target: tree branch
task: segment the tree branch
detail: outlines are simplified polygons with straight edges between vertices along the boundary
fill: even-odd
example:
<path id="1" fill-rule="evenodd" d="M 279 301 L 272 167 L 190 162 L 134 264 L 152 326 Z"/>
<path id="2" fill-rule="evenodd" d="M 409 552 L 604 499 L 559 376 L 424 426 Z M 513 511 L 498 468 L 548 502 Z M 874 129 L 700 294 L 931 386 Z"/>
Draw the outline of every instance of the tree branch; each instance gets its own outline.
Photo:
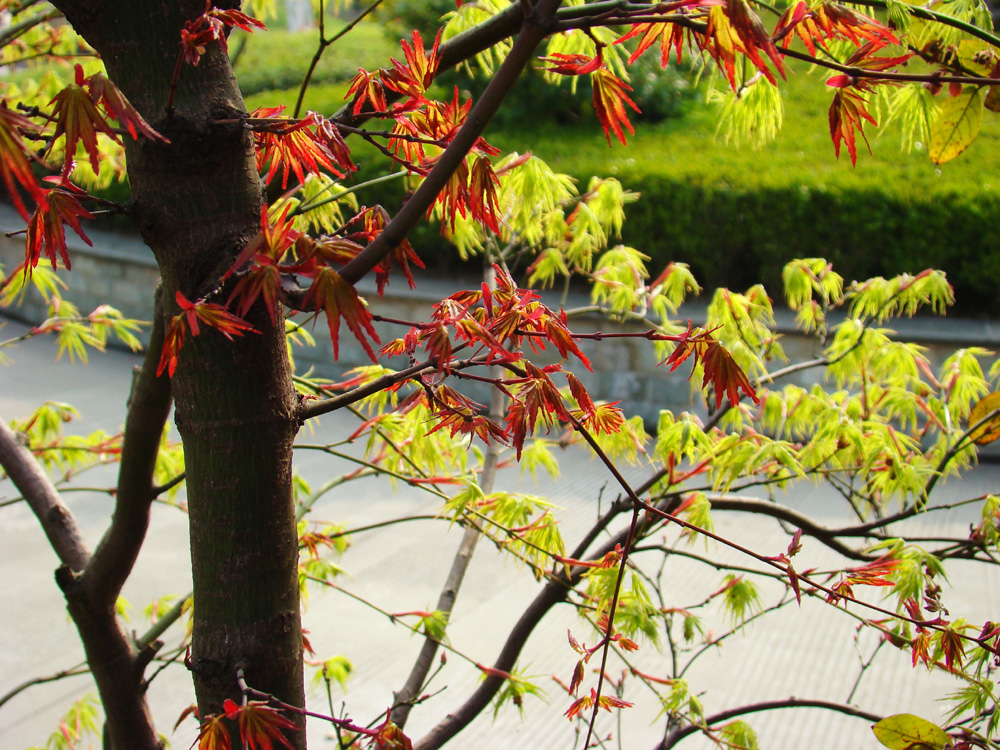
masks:
<path id="1" fill-rule="evenodd" d="M 472 108 L 465 122 L 426 178 L 379 235 L 340 271 L 340 276 L 353 285 L 369 272 L 400 244 L 425 214 L 467 155 L 520 76 L 539 43 L 549 34 L 560 0 L 539 0 L 530 18 L 526 20 L 510 52 L 480 98 Z"/>
<path id="2" fill-rule="evenodd" d="M 791 524 L 802 530 L 803 534 L 813 537 L 831 549 L 849 559 L 860 561 L 869 561 L 875 558 L 850 547 L 839 540 L 837 532 L 814 522 L 811 518 L 792 509 L 779 504 L 756 499 L 727 496 L 708 496 L 713 510 L 743 512 L 772 517 Z"/>
<path id="3" fill-rule="evenodd" d="M 389 718 L 400 727 L 404 727 L 413 706 L 423 690 L 439 646 L 439 642 L 427 634 L 420 652 L 402 689 L 394 695 L 394 707 Z M 437 603 L 436 610 L 446 613 L 449 618 L 477 544 L 482 534 L 477 524 L 468 524 Z M 479 476 L 479 484 L 485 494 L 492 493 L 500 456 L 500 446 L 494 441 L 488 444 L 484 463 Z M 497 422 L 503 418 L 504 394 L 499 388 L 493 388 L 487 417 Z M 491 289 L 496 289 L 494 268 L 487 264 L 484 276 Z M 499 377 L 501 373 L 499 366 L 493 366 L 494 376 Z"/>
<path id="4" fill-rule="evenodd" d="M 5 46 L 43 22 L 55 19 L 63 15 L 59 10 L 53 9 L 42 12 L 36 15 L 13 24 L 5 29 L 0 34 L 0 47 Z"/>
<path id="5" fill-rule="evenodd" d="M 800 699 L 794 697 L 783 700 L 763 702 L 731 709 L 706 717 L 704 724 L 708 727 L 741 716 L 764 711 L 791 708 L 819 708 L 837 712 L 876 723 L 881 720 L 882 716 L 845 704 L 822 700 Z M 690 725 L 676 730 L 662 740 L 655 750 L 671 750 L 679 741 L 692 734 L 703 731 L 703 727 L 695 725 Z"/>
<path id="6" fill-rule="evenodd" d="M 0 464 L 25 499 L 40 522 L 48 540 L 62 564 L 77 573 L 82 572 L 90 561 L 90 553 L 72 514 L 61 498 L 48 476 L 28 448 L 4 420 L 0 417 Z"/>
<path id="7" fill-rule="evenodd" d="M 482 23 L 450 39 L 439 46 L 440 62 L 438 70 L 443 71 L 456 66 L 515 34 L 520 27 L 523 19 L 522 4 L 516 2 Z M 359 125 L 370 117 L 372 113 L 364 112 L 354 115 L 351 110 L 352 104 L 348 103 L 343 107 L 330 119 L 338 124 L 353 126 Z"/>
<path id="8" fill-rule="evenodd" d="M 581 581 L 588 568 L 576 567 L 568 572 L 554 574 L 524 612 L 511 630 L 499 655 L 493 665 L 493 669 L 503 673 L 513 669 L 520 653 L 534 629 L 554 606 L 566 600 L 570 591 Z M 461 731 L 483 711 L 502 686 L 505 678 L 488 672 L 479 686 L 460 708 L 443 719 L 426 735 L 414 744 L 414 750 L 437 750 Z M 599 559 L 626 542 L 630 529 L 623 529 L 608 538 L 590 557 Z M 579 544 L 570 557 L 581 559 L 593 538 L 589 533 L 584 544 Z M 667 507 L 676 500 L 672 496 L 664 499 L 660 506 Z M 608 513 L 596 524 L 603 528 L 608 520 Z"/>
<path id="9" fill-rule="evenodd" d="M 134 382 L 129 401 L 119 472 L 115 508 L 111 524 L 96 549 L 84 575 L 84 585 L 91 602 L 107 604 L 115 601 L 134 565 L 148 528 L 151 504 L 155 497 L 153 475 L 165 424 L 171 408 L 170 378 L 166 376 L 158 377 L 156 373 L 164 339 L 164 317 L 161 293 L 157 290 L 153 327 L 142 365 Z"/>

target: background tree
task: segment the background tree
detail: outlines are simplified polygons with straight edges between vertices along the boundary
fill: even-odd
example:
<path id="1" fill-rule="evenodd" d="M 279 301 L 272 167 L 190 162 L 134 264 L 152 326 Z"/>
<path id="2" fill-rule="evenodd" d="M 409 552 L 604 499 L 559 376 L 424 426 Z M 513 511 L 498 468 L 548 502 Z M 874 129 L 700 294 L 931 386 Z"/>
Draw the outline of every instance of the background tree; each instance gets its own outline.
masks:
<path id="1" fill-rule="evenodd" d="M 939 478 L 969 465 L 992 433 L 993 403 L 976 352 L 959 352 L 937 374 L 915 348 L 894 343 L 877 326 L 889 317 L 950 303 L 951 289 L 937 271 L 848 285 L 820 259 L 801 260 L 786 269 L 786 298 L 823 349 L 816 360 L 769 370 L 779 353 L 770 301 L 762 289 L 715 294 L 705 328 L 678 326 L 671 316 L 697 283 L 679 263 L 649 282 L 640 251 L 610 244 L 631 197 L 615 180 L 596 179 L 581 194 L 531 155 L 502 155 L 482 137 L 488 124 L 533 59 L 553 78 L 590 80 L 593 107 L 609 144 L 632 132 L 627 66 L 656 46 L 662 63 L 696 54 L 735 94 L 729 113 L 748 131 L 771 132 L 780 118 L 778 86 L 792 59 L 832 70 L 831 139 L 855 161 L 880 92 L 900 86 L 894 110 L 941 164 L 971 145 L 1000 76 L 988 12 L 978 3 L 942 12 L 896 2 L 884 5 L 890 25 L 836 3 L 791 5 L 769 29 L 748 3 L 458 2 L 446 36 L 404 38 L 400 57 L 377 71 L 358 71 L 345 109 L 336 115 L 268 110 L 247 113 L 230 66 L 227 38 L 263 26 L 230 3 L 62 0 L 21 5 L 5 37 L 10 55 L 77 54 L 77 33 L 101 61 L 55 91 L 15 91 L 0 110 L 1 171 L 11 199 L 28 224 L 26 263 L 4 278 L 8 302 L 29 281 L 51 293 L 54 266 L 70 267 L 64 225 L 85 237 L 81 221 L 100 209 L 127 215 L 155 255 L 163 279 L 149 345 L 130 397 L 113 520 L 96 549 L 86 549 L 66 505 L 38 461 L 40 430 L 51 429 L 51 415 L 0 428 L 0 464 L 38 516 L 61 563 L 57 575 L 102 700 L 109 747 L 160 747 L 145 699 L 144 671 L 157 650 L 155 639 L 128 636 L 114 604 L 140 551 L 153 500 L 181 478 L 156 479 L 171 404 L 182 440 L 194 583 L 191 650 L 184 660 L 194 679 L 204 747 L 227 747 L 233 738 L 303 747 L 304 701 L 299 585 L 339 533 L 298 526 L 306 508 L 293 495 L 292 442 L 304 421 L 373 398 L 369 468 L 431 487 L 462 465 L 456 455 L 470 441 L 487 444 L 482 464 L 444 504 L 445 514 L 469 530 L 452 579 L 481 535 L 509 549 L 547 582 L 519 622 L 475 693 L 415 746 L 442 746 L 498 696 L 517 702 L 536 688 L 515 672 L 516 657 L 535 624 L 558 602 L 573 601 L 596 629 L 597 645 L 570 638 L 580 657 L 568 683 L 567 715 L 584 719 L 588 746 L 597 710 L 628 707 L 606 687 L 606 659 L 660 640 L 693 641 L 701 623 L 688 609 L 653 605 L 656 573 L 642 573 L 633 556 L 678 552 L 640 543 L 671 524 L 713 538 L 710 510 L 750 510 L 797 526 L 784 554 L 739 550 L 787 585 L 786 603 L 805 595 L 870 609 L 863 621 L 927 666 L 940 666 L 968 680 L 950 729 L 965 742 L 990 747 L 995 716 L 989 672 L 997 648 L 995 627 L 947 619 L 939 602 L 940 561 L 951 556 L 994 562 L 996 500 L 983 498 L 983 526 L 927 551 L 883 532 L 889 525 L 935 507 L 930 498 Z M 576 272 L 590 278 L 596 308 L 643 323 L 639 332 L 672 369 L 689 360 L 708 416 L 663 414 L 653 441 L 613 405 L 595 403 L 569 366 L 531 362 L 541 348 L 588 368 L 580 342 L 608 334 L 574 334 L 565 313 L 547 307 L 511 275 L 519 257 L 530 257 L 528 284 L 548 284 Z M 539 464 L 551 460 L 535 432 L 565 428 L 606 463 L 622 494 L 568 555 L 550 514 L 536 501 L 490 488 L 501 444 Z M 376 352 L 377 306 L 363 303 L 353 285 L 374 271 L 379 291 L 422 263 L 406 236 L 429 215 L 464 253 L 483 253 L 491 270 L 484 286 L 442 298 L 426 321 L 390 321 L 402 335 Z M 406 358 L 399 371 L 374 366 L 339 386 L 292 376 L 285 313 L 325 314 L 336 353 L 342 321 L 373 358 Z M 631 673 L 665 702 L 665 747 L 696 730 L 729 745 L 753 746 L 752 733 L 736 714 L 708 717 L 678 675 L 652 676 L 636 666 Z M 732 491 L 810 476 L 832 480 L 858 516 L 858 525 L 832 530 L 776 504 L 736 498 Z M 428 645 L 383 722 L 371 730 L 330 716 L 340 733 L 365 735 L 376 747 L 406 746 L 401 727 L 425 688 L 456 588 L 449 582 L 436 610 L 421 617 Z M 342 181 L 356 171 L 347 138 L 363 139 L 398 164 L 414 190 L 400 207 L 350 207 Z M 33 334 L 57 331 L 67 345 L 102 342 L 111 331 L 131 342 L 130 323 L 106 308 L 82 318 L 63 303 Z M 477 101 L 431 88 L 439 71 L 474 60 L 491 74 Z M 855 563 L 803 577 L 791 564 L 803 535 L 815 538 Z M 732 573 L 716 593 L 740 622 L 752 616 L 760 598 L 752 581 Z M 112 167 L 121 140 L 131 194 L 122 205 L 84 191 Z M 783 376 L 806 367 L 827 368 L 841 390 L 768 389 Z M 639 485 L 628 482 L 614 463 L 645 451 L 652 466 Z M 454 381 L 486 383 L 495 394 L 489 411 L 452 385 Z M 856 599 L 855 587 L 892 588 L 893 601 L 877 606 Z M 322 20 L 316 59 L 336 47 Z M 592 661 L 601 665 L 593 684 L 581 682 Z M 405 447 L 399 437 L 419 432 L 423 440 Z M 849 315 L 835 326 L 828 315 L 839 307 Z"/>

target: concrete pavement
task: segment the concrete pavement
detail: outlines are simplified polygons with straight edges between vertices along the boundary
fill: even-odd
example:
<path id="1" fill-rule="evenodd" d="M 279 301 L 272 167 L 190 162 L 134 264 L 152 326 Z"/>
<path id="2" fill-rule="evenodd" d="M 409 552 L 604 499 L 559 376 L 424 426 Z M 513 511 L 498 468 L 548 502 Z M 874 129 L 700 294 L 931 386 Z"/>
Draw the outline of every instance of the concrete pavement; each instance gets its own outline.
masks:
<path id="1" fill-rule="evenodd" d="M 800 607 L 787 607 L 698 658 L 686 676 L 710 713 L 744 702 L 795 697 L 846 700 L 863 657 L 875 646 L 870 636 L 854 642 L 855 620 L 808 600 Z M 48 674 L 81 661 L 81 651 L 51 574 L 57 563 L 29 510 L 21 503 L 0 509 L 0 695 L 25 679 Z M 421 642 L 382 616 L 342 594 L 313 592 L 304 619 L 319 659 L 345 654 L 357 667 L 347 694 L 334 696 L 359 723 L 378 719 L 402 681 Z M 391 612 L 431 609 L 462 532 L 442 522 L 419 521 L 359 534 L 341 563 L 348 572 L 344 588 Z M 133 356 L 118 352 L 93 355 L 87 367 L 55 361 L 52 342 L 37 339 L 10 351 L 14 365 L 0 369 L 0 415 L 7 419 L 23 416 L 46 397 L 69 401 L 81 409 L 80 428 L 116 430 L 123 420 Z M 570 703 L 549 675 L 569 679 L 576 657 L 565 641 L 567 627 L 583 640 L 596 640 L 567 606 L 545 618 L 522 657 L 520 667 L 548 692 L 549 703 L 527 697 L 522 721 L 514 710 L 505 710 L 492 725 L 489 712 L 452 743 L 457 748 L 569 748 L 582 742 L 562 714 Z M 485 544 L 478 550 L 448 631 L 454 647 L 488 665 L 498 652 L 498 642 L 540 585 Z M 124 595 L 134 606 L 132 628 L 145 630 L 141 610 L 150 599 L 186 592 L 190 586 L 185 516 L 175 508 L 156 507 L 148 540 Z M 879 713 L 911 712 L 939 719 L 941 706 L 934 700 L 953 683 L 946 677 L 911 669 L 907 655 L 884 651 L 862 680 L 854 702 Z M 547 496 L 563 510 L 562 530 L 570 547 L 597 513 L 598 496 L 612 497 L 616 490 L 603 468 L 579 451 L 562 457 L 563 480 L 535 485 L 512 469 L 501 475 L 500 485 Z M 750 718 L 766 748 L 879 749 L 866 723 L 825 711 L 768 712 Z M 70 700 L 94 690 L 85 676 L 29 689 L 0 709 L 0 747 L 14 749 L 43 744 Z M 357 526 L 400 515 L 434 513 L 436 500 L 371 478 L 322 500 L 314 517 Z M 953 565 L 945 599 L 955 616 L 1000 620 L 997 571 Z M 414 712 L 407 732 L 417 738 L 477 686 L 478 671 L 452 657 L 431 689 L 443 691 Z M 175 666 L 153 681 L 149 696 L 160 727 L 175 748 L 187 748 L 194 736 L 193 722 L 169 736 L 175 718 L 193 699 L 184 668 Z M 618 717 L 602 717 L 601 730 L 623 734 L 625 748 L 650 748 L 657 742 L 659 703 L 633 681 L 624 694 L 637 705 Z M 672 557 L 664 579 L 667 606 L 691 606 L 719 584 L 722 574 L 695 562 Z M 788 543 L 782 530 L 764 519 L 717 513 L 717 531 L 766 554 L 779 554 Z M 112 510 L 108 495 L 82 490 L 65 494 L 91 544 L 95 544 Z M 942 500 L 1000 490 L 1000 470 L 988 465 L 962 483 L 948 482 L 942 489 Z M 799 486 L 784 501 L 823 520 L 838 518 L 832 497 L 811 486 Z M 345 464 L 308 451 L 297 458 L 297 469 L 316 486 L 344 469 Z M 969 513 L 915 521 L 929 535 L 968 531 Z M 807 539 L 798 568 L 836 566 L 836 556 Z M 324 442 L 354 426 L 349 417 L 329 416 L 305 442 Z M 665 675 L 671 656 L 644 642 L 636 663 Z M 77 485 L 106 488 L 115 481 L 111 469 L 81 473 Z M 318 721 L 311 724 L 310 741 L 313 748 L 336 747 Z M 724 560 L 746 564 L 731 552 L 710 547 L 707 552 Z M 325 696 L 314 687 L 309 694 L 314 709 L 325 710 Z M 783 587 L 764 588 L 765 603 L 777 601 Z M 23 329 L 10 322 L 0 332 L 5 339 Z M 0 483 L 0 503 L 14 494 L 7 482 Z M 717 632 L 723 625 L 718 612 L 706 612 Z M 709 747 L 694 737 L 682 748 Z M 180 637 L 171 631 L 166 637 L 168 650 Z M 621 674 L 621 664 L 608 669 L 612 677 Z M 706 554 L 700 542 L 690 551 Z"/>

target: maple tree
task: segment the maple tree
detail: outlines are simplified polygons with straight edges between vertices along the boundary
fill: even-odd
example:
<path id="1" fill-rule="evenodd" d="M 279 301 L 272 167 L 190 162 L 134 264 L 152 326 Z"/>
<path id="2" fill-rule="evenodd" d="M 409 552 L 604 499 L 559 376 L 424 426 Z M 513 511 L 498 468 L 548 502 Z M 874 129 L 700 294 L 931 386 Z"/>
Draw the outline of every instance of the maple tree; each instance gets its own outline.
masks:
<path id="1" fill-rule="evenodd" d="M 877 737 L 889 746 L 915 736 L 928 747 L 992 747 L 998 717 L 990 675 L 1000 639 L 997 626 L 952 617 L 941 601 L 946 559 L 996 564 L 1000 500 L 978 497 L 983 520 L 966 535 L 924 546 L 895 535 L 895 523 L 945 508 L 932 500 L 937 482 L 972 465 L 977 447 L 996 438 L 998 362 L 984 373 L 981 350 L 960 350 L 935 370 L 917 347 L 895 342 L 881 326 L 888 318 L 947 307 L 952 291 L 938 270 L 848 284 L 821 258 L 791 262 L 785 269 L 785 299 L 822 353 L 813 360 L 782 366 L 771 300 L 762 288 L 715 293 L 702 326 L 676 322 L 677 307 L 700 288 L 682 263 L 650 280 L 641 251 L 613 244 L 633 195 L 614 179 L 597 177 L 582 191 L 531 154 L 501 154 L 485 129 L 529 64 L 554 81 L 590 79 L 594 111 L 609 145 L 627 146 L 635 111 L 627 67 L 652 50 L 664 67 L 684 56 L 698 59 L 734 97 L 728 114 L 760 122 L 780 119 L 780 101 L 769 95 L 798 63 L 829 70 L 831 144 L 856 162 L 882 96 L 896 96 L 889 108 L 941 164 L 971 146 L 1000 82 L 1000 44 L 982 3 L 958 2 L 946 12 L 893 0 L 871 0 L 874 17 L 835 2 L 793 3 L 783 10 L 745 0 L 458 2 L 433 40 L 414 31 L 382 69 L 357 71 L 340 113 L 317 113 L 273 107 L 247 112 L 232 72 L 228 40 L 233 31 L 263 34 L 267 2 L 60 0 L 2 4 L 16 20 L 1 36 L 7 64 L 40 56 L 73 59 L 70 78 L 54 88 L 8 86 L 0 103 L 0 170 L 11 201 L 26 222 L 25 260 L 2 278 L 5 306 L 32 284 L 50 299 L 51 317 L 26 335 L 55 334 L 71 352 L 104 345 L 111 335 L 134 347 L 136 324 L 105 305 L 85 316 L 59 295 L 56 277 L 71 270 L 65 225 L 88 242 L 83 223 L 103 211 L 126 215 L 152 249 L 161 275 L 145 358 L 132 390 L 124 434 L 70 442 L 60 426 L 69 413 L 47 404 L 21 421 L 0 421 L 0 465 L 37 516 L 60 562 L 57 575 L 105 711 L 106 747 L 144 749 L 162 746 L 146 700 L 146 674 L 164 627 L 190 617 L 191 639 L 183 661 L 195 681 L 200 748 L 303 747 L 305 716 L 329 723 L 342 741 L 382 748 L 441 747 L 495 700 L 520 705 L 539 689 L 518 669 L 517 658 L 533 627 L 558 603 L 572 602 L 596 644 L 570 632 L 564 713 L 592 746 L 598 711 L 629 711 L 608 666 L 614 659 L 663 705 L 664 748 L 698 731 L 721 746 L 755 747 L 754 733 L 742 716 L 770 708 L 819 707 L 878 722 Z M 363 466 L 440 496 L 443 520 L 464 526 L 464 549 L 485 538 L 519 559 L 543 584 L 491 666 L 452 649 L 484 677 L 477 690 L 421 739 L 406 736 L 407 716 L 423 699 L 458 588 L 447 582 L 435 610 L 388 614 L 427 639 L 408 680 L 370 725 L 306 711 L 299 591 L 304 584 L 334 585 L 329 555 L 343 552 L 344 532 L 310 525 L 291 470 L 293 442 L 303 422 L 350 407 L 364 415 L 353 441 L 368 441 Z M 846 613 L 921 665 L 962 679 L 949 726 L 874 714 L 843 703 L 802 698 L 708 714 L 681 667 L 647 672 L 638 657 L 666 643 L 691 661 L 751 620 L 809 597 Z M 144 542 L 151 502 L 184 482 L 193 560 L 193 610 L 183 598 L 146 637 L 127 635 L 115 605 Z M 701 413 L 662 413 L 654 436 L 616 405 L 594 401 L 580 375 L 591 367 L 584 343 L 617 336 L 643 339 L 668 369 L 688 368 Z M 544 501 L 493 487 L 503 450 L 532 467 L 554 465 L 553 436 L 596 454 L 616 484 L 617 498 L 570 551 Z M 441 298 L 421 321 L 390 320 L 358 293 L 356 282 L 374 272 L 378 294 L 424 265 L 407 236 L 420 221 L 433 221 L 461 253 L 487 259 L 485 283 Z M 69 471 L 82 445 L 90 461 L 119 461 L 115 515 L 97 548 L 89 551 L 48 471 Z M 665 600 L 662 567 L 683 553 L 677 537 L 706 538 L 740 552 L 745 564 L 707 562 L 726 571 L 722 584 L 697 605 Z M 286 341 L 323 314 L 336 356 L 341 335 L 354 337 L 374 362 L 336 383 L 294 375 Z M 813 477 L 832 483 L 858 519 L 834 530 L 786 506 L 736 494 Z M 352 138 L 378 149 L 413 189 L 403 206 L 358 205 L 354 163 Z M 570 313 L 546 304 L 537 290 L 575 274 L 591 282 L 594 308 L 642 329 L 617 333 L 575 331 Z M 787 549 L 771 555 L 744 547 L 713 531 L 713 511 L 771 516 L 793 528 Z M 492 78 L 479 100 L 434 88 L 439 72 L 463 63 L 483 66 Z M 806 539 L 833 549 L 848 562 L 827 571 L 794 562 Z M 132 195 L 123 205 L 92 194 L 123 161 Z M 733 617 L 726 635 L 710 635 L 698 610 L 716 601 Z M 808 389 L 782 382 L 807 367 L 823 371 L 838 387 Z M 320 666 L 323 680 L 345 681 L 349 666 L 333 657 Z M 490 388 L 488 406 L 462 392 L 470 380 Z M 777 601 L 764 610 L 759 581 L 779 584 Z M 183 446 L 162 439 L 172 407 Z M 645 475 L 633 483 L 617 465 L 642 461 Z M 381 342 L 375 322 L 393 325 L 399 337 Z M 334 43 L 320 22 L 318 56 Z M 481 450 L 481 464 L 469 464 L 468 446 Z M 888 590 L 879 604 L 862 592 Z"/>

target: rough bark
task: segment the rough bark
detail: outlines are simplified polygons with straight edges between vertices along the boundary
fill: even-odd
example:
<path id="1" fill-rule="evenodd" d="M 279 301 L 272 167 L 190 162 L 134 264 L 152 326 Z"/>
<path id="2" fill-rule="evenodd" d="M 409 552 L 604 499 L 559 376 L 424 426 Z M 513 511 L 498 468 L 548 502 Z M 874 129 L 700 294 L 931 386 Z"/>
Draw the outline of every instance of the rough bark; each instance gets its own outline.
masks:
<path id="1" fill-rule="evenodd" d="M 239 699 L 236 670 L 243 666 L 249 684 L 295 705 L 304 705 L 297 575 L 297 539 L 291 491 L 291 445 L 297 426 L 297 400 L 290 376 L 282 325 L 260 309 L 247 316 L 257 331 L 231 341 L 211 329 L 185 341 L 173 383 L 177 426 L 184 440 L 194 587 L 194 631 L 190 663 L 202 717 L 219 711 L 225 698 Z M 68 19 L 102 55 L 110 77 L 152 126 L 171 142 L 125 142 L 132 195 L 127 209 L 159 263 L 169 318 L 177 290 L 191 300 L 216 293 L 215 302 L 225 302 L 217 280 L 260 227 L 263 190 L 256 167 L 252 136 L 240 126 L 216 124 L 246 112 L 228 60 L 220 45 L 211 45 L 197 67 L 182 67 L 172 111 L 166 109 L 183 22 L 204 12 L 204 0 L 140 3 L 129 0 L 107 0 L 101 3 L 61 2 Z M 302 732 L 289 739 L 304 746 Z"/>

